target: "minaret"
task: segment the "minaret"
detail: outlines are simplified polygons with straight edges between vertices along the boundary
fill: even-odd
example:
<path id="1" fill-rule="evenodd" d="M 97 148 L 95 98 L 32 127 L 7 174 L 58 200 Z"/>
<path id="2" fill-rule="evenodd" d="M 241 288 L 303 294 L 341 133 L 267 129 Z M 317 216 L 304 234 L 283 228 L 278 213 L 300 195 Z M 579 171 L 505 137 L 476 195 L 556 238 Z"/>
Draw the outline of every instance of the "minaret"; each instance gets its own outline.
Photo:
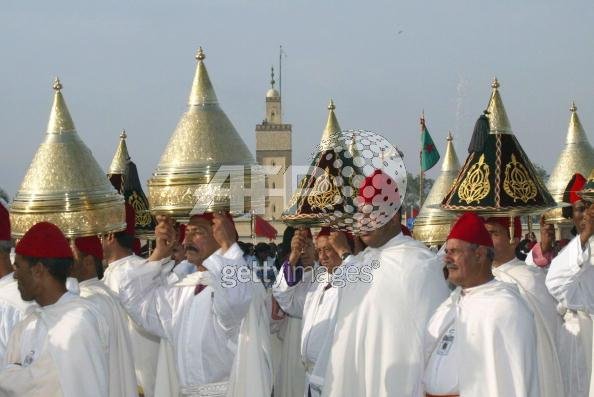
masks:
<path id="1" fill-rule="evenodd" d="M 267 175 L 266 180 L 266 187 L 270 189 L 285 189 L 285 180 L 284 176 L 285 172 L 292 162 L 292 126 L 282 122 L 282 102 L 279 92 L 275 89 L 274 68 L 271 68 L 271 87 L 266 94 L 266 117 L 261 124 L 257 124 L 255 129 L 256 137 L 256 159 L 259 164 L 266 166 L 280 166 L 279 172 L 275 175 Z M 284 208 L 284 198 L 281 196 L 271 196 L 266 198 L 265 211 L 264 217 L 267 219 L 275 219 L 279 218 Z"/>

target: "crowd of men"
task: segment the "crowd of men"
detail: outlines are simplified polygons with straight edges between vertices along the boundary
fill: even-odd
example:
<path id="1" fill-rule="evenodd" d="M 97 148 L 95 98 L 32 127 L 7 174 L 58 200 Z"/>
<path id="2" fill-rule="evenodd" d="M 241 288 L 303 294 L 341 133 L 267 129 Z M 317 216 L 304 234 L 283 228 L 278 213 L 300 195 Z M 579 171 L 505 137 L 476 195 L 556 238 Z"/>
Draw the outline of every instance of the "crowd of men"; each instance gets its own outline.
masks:
<path id="1" fill-rule="evenodd" d="M 0 205 L 0 396 L 239 396 L 274 397 L 493 396 L 589 396 L 592 366 L 592 313 L 594 309 L 594 259 L 592 255 L 594 208 L 574 194 L 581 189 L 580 183 L 572 183 L 569 215 L 575 224 L 573 240 L 555 243 L 553 226 L 542 222 L 539 241 L 522 241 L 522 225 L 508 216 L 484 218 L 470 211 L 461 215 L 451 229 L 447 241 L 437 254 L 402 231 L 400 214 L 376 230 L 355 237 L 325 228 L 314 234 L 308 229 L 288 228 L 280 245 L 239 243 L 232 216 L 221 213 L 194 215 L 183 228 L 167 216 L 157 216 L 155 247 L 146 259 L 135 254 L 134 213 L 127 207 L 127 229 L 118 233 L 68 240 L 56 225 L 41 221 L 14 244 L 11 238 L 8 211 Z"/>

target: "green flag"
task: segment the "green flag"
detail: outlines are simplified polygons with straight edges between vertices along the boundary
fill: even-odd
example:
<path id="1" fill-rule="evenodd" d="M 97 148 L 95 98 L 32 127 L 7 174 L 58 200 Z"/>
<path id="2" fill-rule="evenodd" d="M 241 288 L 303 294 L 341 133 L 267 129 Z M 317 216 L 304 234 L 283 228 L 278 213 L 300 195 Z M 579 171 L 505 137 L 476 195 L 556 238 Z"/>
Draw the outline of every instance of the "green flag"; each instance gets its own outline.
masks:
<path id="1" fill-rule="evenodd" d="M 424 172 L 432 168 L 440 159 L 440 155 L 433 141 L 425 124 L 425 120 L 421 117 L 421 127 L 422 131 L 421 136 L 421 149 L 420 158 L 421 166 L 421 172 Z"/>

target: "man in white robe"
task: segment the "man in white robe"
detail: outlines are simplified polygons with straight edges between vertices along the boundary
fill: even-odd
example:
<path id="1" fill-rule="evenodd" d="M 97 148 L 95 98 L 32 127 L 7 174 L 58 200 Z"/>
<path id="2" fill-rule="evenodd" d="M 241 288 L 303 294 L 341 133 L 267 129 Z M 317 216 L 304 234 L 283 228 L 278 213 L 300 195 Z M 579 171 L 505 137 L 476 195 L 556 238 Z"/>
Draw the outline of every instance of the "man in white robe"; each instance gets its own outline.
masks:
<path id="1" fill-rule="evenodd" d="M 14 278 L 13 268 L 10 256 L 13 245 L 11 240 L 9 214 L 1 199 L 0 201 L 0 362 L 3 362 L 5 352 L 9 337 L 16 324 L 22 320 L 27 309 L 32 304 L 24 301 L 21 297 L 17 287 L 17 282 Z"/>
<path id="2" fill-rule="evenodd" d="M 42 222 L 35 225 L 24 235 L 15 248 L 15 278 L 24 301 L 36 301 L 39 307 L 30 309 L 25 319 L 15 327 L 10 337 L 4 362 L 0 371 L 0 395 L 7 397 L 74 396 L 107 397 L 109 388 L 107 324 L 89 302 L 67 291 L 65 283 L 72 264 L 72 253 L 68 242 L 60 230 L 53 224 Z"/>
<path id="3" fill-rule="evenodd" d="M 494 255 L 492 239 L 484 226 L 483 220 L 474 213 L 465 213 L 454 225 L 446 242 L 446 263 L 449 273 L 449 281 L 458 286 L 435 312 L 429 322 L 425 339 L 425 349 L 426 365 L 424 379 L 426 396 L 536 397 L 541 395 L 539 388 L 540 383 L 537 363 L 536 332 L 533 315 L 518 292 L 517 287 L 494 279 L 491 270 Z"/>
<path id="4" fill-rule="evenodd" d="M 583 312 L 590 316 L 594 313 L 594 260 L 592 256 L 594 227 L 594 206 L 585 203 L 588 207 L 583 215 L 579 233 L 553 260 L 546 277 L 546 285 L 552 295 L 564 306 L 573 311 Z M 582 396 L 592 395 L 594 391 L 591 385 L 591 371 L 592 349 L 591 344 L 592 332 L 588 335 L 583 335 L 582 341 L 574 346 L 574 353 L 582 360 L 576 360 L 572 365 L 572 380 L 578 389 L 575 395 Z M 575 332 L 585 333 L 583 323 L 576 323 Z M 588 345 L 588 340 L 583 339 L 588 336 L 590 345 Z M 590 390 L 588 395 L 588 385 Z"/>
<path id="5" fill-rule="evenodd" d="M 103 276 L 102 257 L 103 257 L 101 244 L 97 236 L 77 238 L 71 247 L 73 252 L 74 262 L 70 276 L 77 280 L 79 295 L 93 303 L 98 311 L 108 323 L 109 337 L 109 397 L 130 397 L 138 395 L 138 391 L 130 340 L 127 314 L 114 294 L 98 277 Z"/>
<path id="6" fill-rule="evenodd" d="M 564 395 L 566 390 L 570 390 L 569 383 L 568 363 L 561 364 L 557 347 L 560 342 L 560 333 L 562 329 L 562 318 L 557 311 L 557 303 L 547 290 L 545 283 L 545 273 L 543 269 L 527 265 L 516 257 L 516 250 L 522 230 L 519 216 L 514 218 L 513 238 L 510 238 L 510 217 L 491 217 L 485 220 L 485 226 L 492 239 L 494 251 L 493 267 L 492 272 L 497 280 L 514 284 L 518 287 L 520 293 L 526 304 L 532 311 L 534 315 L 537 337 L 538 367 L 539 372 L 541 396 L 560 397 Z"/>
<path id="7" fill-rule="evenodd" d="M 142 267 L 146 260 L 133 254 L 135 216 L 134 211 L 130 205 L 126 203 L 126 230 L 106 235 L 101 238 L 104 259 L 107 265 L 102 281 L 117 297 L 121 289 L 122 281 L 135 275 Z M 154 393 L 159 344 L 159 338 L 146 332 L 129 318 L 127 327 L 129 332 L 139 393 L 147 397 L 155 397 Z"/>
<path id="8" fill-rule="evenodd" d="M 551 264 L 556 263 L 557 268 L 549 281 L 547 278 L 547 286 L 552 295 L 558 302 L 558 311 L 563 314 L 564 322 L 560 335 L 562 339 L 560 347 L 562 361 L 568 370 L 569 374 L 567 395 L 579 397 L 589 396 L 589 389 L 594 394 L 594 389 L 591 384 L 594 379 L 591 375 L 592 369 L 592 347 L 593 326 L 590 312 L 585 307 L 583 298 L 574 299 L 565 294 L 573 289 L 571 279 L 573 272 L 566 273 L 565 269 L 578 267 L 576 259 L 567 253 L 572 252 L 580 245 L 575 240 L 579 240 L 585 226 L 584 217 L 587 203 L 577 194 L 585 186 L 586 180 L 581 174 L 575 173 L 568 183 L 564 193 L 563 200 L 572 206 L 562 208 L 563 216 L 571 220 L 574 226 L 572 234 L 579 236 L 569 243 L 572 247 L 569 252 L 565 249 L 560 251 L 564 253 L 560 259 L 554 260 L 558 253 L 550 254 Z"/>
<path id="9" fill-rule="evenodd" d="M 448 291 L 441 265 L 434 254 L 422 244 L 401 233 L 400 215 L 396 214 L 388 223 L 373 231 L 359 236 L 367 248 L 357 255 L 352 255 L 346 239 L 339 234 L 331 236 L 331 245 L 343 260 L 341 275 L 345 278 L 344 287 L 338 289 L 338 304 L 335 328 L 327 370 L 318 376 L 323 385 L 322 396 L 351 397 L 422 396 L 423 359 L 422 340 L 428 319 L 440 303 L 447 297 Z"/>
<path id="10" fill-rule="evenodd" d="M 301 337 L 301 357 L 306 369 L 306 375 L 305 396 L 319 397 L 321 393 L 322 386 L 313 373 L 325 373 L 334 330 L 338 291 L 332 284 L 332 274 L 342 261 L 329 242 L 329 229 L 323 228 L 316 238 L 316 248 L 320 264 L 314 263 L 313 243 L 305 235 L 304 231 L 297 231 L 291 245 L 291 253 L 288 260 L 284 262 L 273 289 L 273 294 L 284 312 L 303 319 L 303 327 Z"/>
<path id="11" fill-rule="evenodd" d="M 198 267 L 198 271 L 189 275 L 172 285 L 165 285 L 159 280 L 162 266 L 169 261 L 171 244 L 175 237 L 171 219 L 161 216 L 155 232 L 157 239 L 156 247 L 148 262 L 142 264 L 142 271 L 129 278 L 123 280 L 120 297 L 127 311 L 144 329 L 152 334 L 165 339 L 173 346 L 181 396 L 225 396 L 228 390 L 235 354 L 239 341 L 240 327 L 250 307 L 254 282 L 237 282 L 239 269 L 248 269 L 243 258 L 243 253 L 236 242 L 236 232 L 232 223 L 225 215 L 192 216 L 186 230 L 185 246 L 187 259 Z"/>

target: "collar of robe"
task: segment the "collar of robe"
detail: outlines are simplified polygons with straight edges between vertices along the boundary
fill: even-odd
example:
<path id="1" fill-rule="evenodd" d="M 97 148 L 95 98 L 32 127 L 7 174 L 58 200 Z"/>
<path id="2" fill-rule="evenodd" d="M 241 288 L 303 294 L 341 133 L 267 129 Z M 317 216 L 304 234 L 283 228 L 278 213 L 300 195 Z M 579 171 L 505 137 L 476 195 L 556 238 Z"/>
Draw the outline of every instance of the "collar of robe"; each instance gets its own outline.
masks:
<path id="1" fill-rule="evenodd" d="M 200 284 L 208 286 L 212 284 L 213 279 L 211 273 L 207 271 L 198 271 L 188 275 L 173 286 L 180 287 L 186 287 L 190 286 L 194 287 L 198 284 Z"/>

